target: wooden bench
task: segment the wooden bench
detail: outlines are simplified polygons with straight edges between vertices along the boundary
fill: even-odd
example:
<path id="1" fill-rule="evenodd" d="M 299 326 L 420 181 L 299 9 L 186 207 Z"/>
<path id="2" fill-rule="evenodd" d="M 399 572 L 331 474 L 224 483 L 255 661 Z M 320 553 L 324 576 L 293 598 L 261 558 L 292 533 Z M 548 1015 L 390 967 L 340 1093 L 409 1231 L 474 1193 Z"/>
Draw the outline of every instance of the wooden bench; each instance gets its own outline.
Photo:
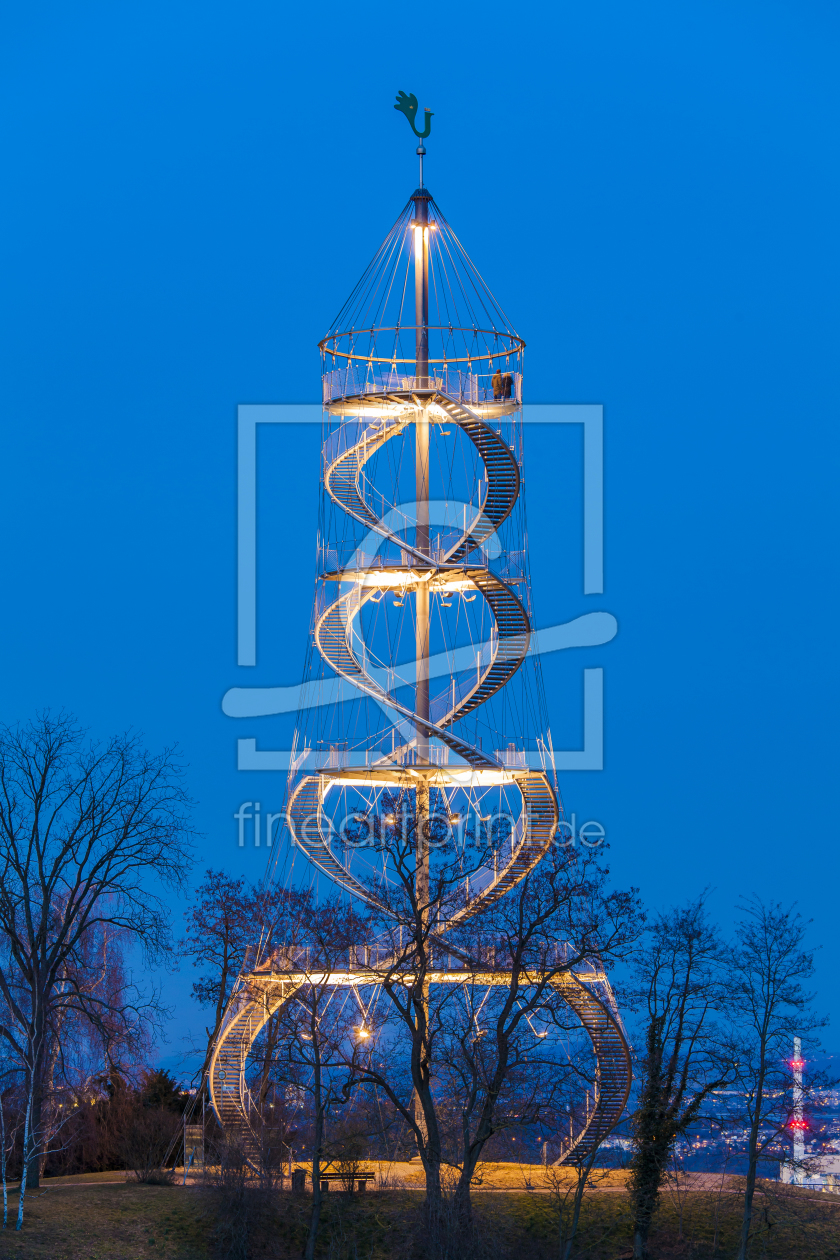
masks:
<path id="1" fill-rule="evenodd" d="M 322 1171 L 320 1175 L 321 1192 L 328 1191 L 330 1182 L 355 1183 L 359 1192 L 365 1191 L 368 1181 L 376 1182 L 376 1170 L 371 1168 L 360 1168 L 355 1171 L 351 1177 L 348 1173 L 344 1173 L 333 1170 Z"/>

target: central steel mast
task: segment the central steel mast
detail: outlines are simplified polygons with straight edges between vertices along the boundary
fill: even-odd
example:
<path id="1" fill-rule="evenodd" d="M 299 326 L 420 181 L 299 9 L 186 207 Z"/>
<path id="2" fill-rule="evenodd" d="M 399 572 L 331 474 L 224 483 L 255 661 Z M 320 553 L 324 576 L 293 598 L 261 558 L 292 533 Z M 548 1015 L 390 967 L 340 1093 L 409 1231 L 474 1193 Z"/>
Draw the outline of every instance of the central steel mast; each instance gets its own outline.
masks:
<path id="1" fill-rule="evenodd" d="M 415 383 L 417 391 L 429 389 L 429 254 L 428 197 L 423 184 L 423 142 L 417 150 L 420 156 L 420 186 L 414 194 L 415 352 Z M 429 880 L 429 854 L 427 830 L 430 810 L 430 787 L 423 768 L 430 762 L 428 728 L 418 722 L 416 729 L 416 759 L 421 777 L 417 779 L 415 822 L 415 883 L 418 912 L 424 924 L 428 922 L 430 897 Z M 415 546 L 431 566 L 429 523 L 429 396 L 416 396 L 415 429 L 415 483 L 416 515 Z M 418 718 L 428 720 L 430 715 L 429 677 L 430 583 L 431 571 L 427 568 L 426 579 L 418 582 L 416 590 L 416 677 L 415 712 Z M 415 1097 L 415 1118 L 422 1132 L 426 1133 L 425 1117 L 419 1097 Z M 420 1017 L 428 1022 L 429 984 L 425 984 Z"/>
<path id="2" fill-rule="evenodd" d="M 418 391 L 429 389 L 429 242 L 428 209 L 429 195 L 422 184 L 414 194 L 415 354 L 415 386 Z M 430 764 L 428 727 L 420 723 L 429 720 L 429 576 L 428 570 L 424 580 L 419 580 L 416 591 L 416 692 L 415 713 L 421 721 L 416 724 L 416 759 L 419 768 Z M 429 421 L 428 398 L 423 401 L 417 396 L 415 418 L 415 482 L 416 516 L 415 547 L 431 563 L 429 525 Z M 429 814 L 429 787 L 427 777 L 418 778 L 416 792 L 416 887 L 420 911 L 424 915 L 429 902 L 429 858 L 424 835 Z"/>

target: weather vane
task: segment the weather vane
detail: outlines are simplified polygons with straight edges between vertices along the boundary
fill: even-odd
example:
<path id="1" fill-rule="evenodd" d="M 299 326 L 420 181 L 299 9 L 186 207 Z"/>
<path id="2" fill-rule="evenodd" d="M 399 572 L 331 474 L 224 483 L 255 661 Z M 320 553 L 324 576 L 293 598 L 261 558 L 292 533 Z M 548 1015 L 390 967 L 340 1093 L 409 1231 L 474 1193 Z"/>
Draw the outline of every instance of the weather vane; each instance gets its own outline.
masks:
<path id="1" fill-rule="evenodd" d="M 397 102 L 393 107 L 405 115 L 415 135 L 419 138 L 421 142 L 416 151 L 420 159 L 420 186 L 423 187 L 423 158 L 426 152 L 422 141 L 430 135 L 432 111 L 427 108 L 424 109 L 425 119 L 425 126 L 422 132 L 418 130 L 415 124 L 415 120 L 418 110 L 418 103 L 417 98 L 413 93 L 407 94 L 400 90 L 397 95 Z"/>

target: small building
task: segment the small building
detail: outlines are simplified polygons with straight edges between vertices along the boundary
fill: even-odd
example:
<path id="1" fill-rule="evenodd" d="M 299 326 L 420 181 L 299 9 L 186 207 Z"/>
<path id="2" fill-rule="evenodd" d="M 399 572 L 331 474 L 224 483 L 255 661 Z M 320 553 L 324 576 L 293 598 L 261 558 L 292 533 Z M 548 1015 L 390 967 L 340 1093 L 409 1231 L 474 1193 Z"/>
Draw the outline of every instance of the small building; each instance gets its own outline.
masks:
<path id="1" fill-rule="evenodd" d="M 782 1183 L 798 1185 L 814 1190 L 820 1190 L 840 1194 L 840 1154 L 829 1154 L 817 1156 L 806 1156 L 801 1164 L 783 1160 L 780 1164 L 780 1179 Z"/>

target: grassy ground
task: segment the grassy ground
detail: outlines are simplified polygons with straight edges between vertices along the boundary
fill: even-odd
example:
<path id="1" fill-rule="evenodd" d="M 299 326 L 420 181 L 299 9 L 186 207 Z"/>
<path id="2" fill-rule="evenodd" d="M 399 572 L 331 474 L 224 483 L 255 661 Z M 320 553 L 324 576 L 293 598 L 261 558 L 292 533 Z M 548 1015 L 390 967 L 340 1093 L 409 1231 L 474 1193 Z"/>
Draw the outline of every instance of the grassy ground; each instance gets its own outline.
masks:
<path id="1" fill-rule="evenodd" d="M 33 1191 L 25 1200 L 24 1229 L 18 1234 L 14 1229 L 17 1207 L 17 1194 L 10 1195 L 9 1228 L 0 1234 L 0 1259 L 21 1258 L 36 1260 L 133 1260 L 146 1255 L 175 1260 L 203 1260 L 208 1255 L 207 1244 L 209 1225 L 203 1217 L 196 1193 L 189 1188 L 144 1186 L 124 1181 L 112 1183 L 121 1174 L 109 1173 L 81 1177 L 48 1179 L 39 1191 Z"/>
<path id="2" fill-rule="evenodd" d="M 23 1232 L 13 1231 L 16 1195 L 10 1195 L 10 1227 L 0 1234 L 0 1260 L 133 1260 L 147 1256 L 170 1260 L 213 1260 L 213 1205 L 200 1186 L 154 1187 L 116 1181 L 113 1173 L 51 1180 L 28 1200 Z M 391 1189 L 350 1196 L 331 1190 L 325 1206 L 318 1251 L 327 1260 L 417 1260 L 422 1253 L 422 1196 L 409 1189 Z M 522 1168 L 512 1165 L 485 1168 L 485 1183 L 475 1200 L 477 1260 L 556 1260 L 562 1187 L 522 1190 Z M 840 1260 L 840 1198 L 765 1183 L 760 1189 L 754 1223 L 756 1235 L 750 1254 L 759 1260 Z M 736 1254 L 741 1204 L 739 1180 L 731 1177 L 724 1188 L 665 1193 L 650 1241 L 652 1255 L 660 1260 L 727 1260 Z M 629 1204 L 616 1173 L 585 1197 L 579 1235 L 580 1255 L 588 1260 L 615 1260 L 628 1254 L 630 1246 Z M 309 1196 L 277 1195 L 275 1205 L 249 1250 L 254 1260 L 298 1260 L 308 1225 Z M 485 1188 L 500 1181 L 508 1183 L 508 1189 Z M 537 1182 L 537 1169 L 525 1179 Z"/>

